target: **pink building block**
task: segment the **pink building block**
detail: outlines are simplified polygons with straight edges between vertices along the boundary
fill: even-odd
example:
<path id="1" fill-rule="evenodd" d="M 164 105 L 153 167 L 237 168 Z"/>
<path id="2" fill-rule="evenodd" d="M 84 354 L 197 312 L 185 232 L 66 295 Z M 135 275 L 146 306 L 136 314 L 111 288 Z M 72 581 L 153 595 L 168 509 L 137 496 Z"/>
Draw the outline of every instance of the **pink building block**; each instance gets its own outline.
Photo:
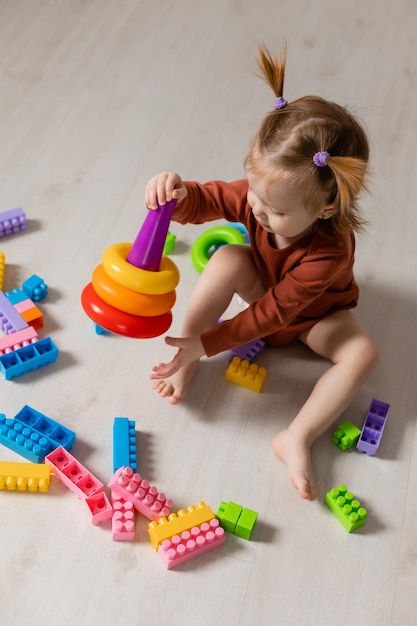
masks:
<path id="1" fill-rule="evenodd" d="M 31 326 L 27 326 L 26 328 L 4 336 L 0 336 L 0 354 L 3 354 L 7 352 L 17 349 L 34 342 L 38 339 L 38 334 L 36 330 Z"/>
<path id="2" fill-rule="evenodd" d="M 176 535 L 169 539 L 164 540 L 157 550 L 167 569 L 171 569 L 181 564 L 218 547 L 224 544 L 226 539 L 225 531 L 219 524 L 219 520 L 213 519 L 209 522 L 205 522 L 198 527 L 194 527 L 189 531 L 185 531 L 180 535 Z"/>
<path id="3" fill-rule="evenodd" d="M 85 503 L 93 525 L 96 525 L 101 523 L 112 517 L 113 513 L 113 508 L 108 499 L 106 495 L 103 491 L 90 496 L 85 499 Z"/>
<path id="4" fill-rule="evenodd" d="M 113 508 L 112 525 L 112 537 L 113 541 L 133 541 L 135 536 L 135 515 L 133 503 L 126 500 L 113 491 L 112 490 L 111 495 Z"/>
<path id="5" fill-rule="evenodd" d="M 140 474 L 133 472 L 132 468 L 128 467 L 122 467 L 116 471 L 108 486 L 113 491 L 132 503 L 136 510 L 152 521 L 156 521 L 161 517 L 169 515 L 173 502 L 166 498 L 165 494 L 159 493 L 156 487 L 151 486 L 147 480 L 143 480 Z"/>
<path id="6" fill-rule="evenodd" d="M 104 485 L 96 478 L 84 467 L 66 450 L 60 446 L 45 457 L 45 461 L 52 466 L 54 475 L 58 477 L 77 497 L 83 500 L 96 494 L 104 491 Z"/>
<path id="7" fill-rule="evenodd" d="M 35 307 L 36 306 L 33 301 L 29 298 L 26 298 L 26 299 L 19 302 L 14 303 L 13 305 L 16 310 L 20 313 L 22 313 Z"/>

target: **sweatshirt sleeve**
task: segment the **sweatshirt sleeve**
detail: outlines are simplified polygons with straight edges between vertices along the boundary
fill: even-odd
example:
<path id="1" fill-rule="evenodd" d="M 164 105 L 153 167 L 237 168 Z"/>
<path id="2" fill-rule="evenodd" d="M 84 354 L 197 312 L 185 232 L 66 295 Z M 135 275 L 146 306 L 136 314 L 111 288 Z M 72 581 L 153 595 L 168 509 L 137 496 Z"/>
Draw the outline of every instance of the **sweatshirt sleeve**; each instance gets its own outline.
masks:
<path id="1" fill-rule="evenodd" d="M 188 193 L 187 197 L 177 205 L 173 215 L 173 220 L 182 224 L 192 223 L 199 224 L 209 221 L 224 218 L 230 221 L 245 221 L 247 212 L 247 204 L 246 197 L 248 188 L 248 184 L 246 180 L 240 180 L 229 183 L 222 181 L 213 181 L 203 184 L 195 182 L 185 182 Z"/>
<path id="2" fill-rule="evenodd" d="M 326 253 L 306 255 L 302 261 L 279 282 L 268 290 L 265 295 L 233 318 L 222 322 L 214 328 L 201 334 L 201 339 L 207 356 L 211 356 L 245 343 L 266 337 L 286 327 L 298 317 L 314 318 L 321 319 L 332 306 L 331 302 L 339 298 L 338 289 L 342 298 L 352 298 L 351 291 L 347 290 L 346 277 L 349 276 L 348 285 L 352 283 L 351 261 L 336 251 Z"/>

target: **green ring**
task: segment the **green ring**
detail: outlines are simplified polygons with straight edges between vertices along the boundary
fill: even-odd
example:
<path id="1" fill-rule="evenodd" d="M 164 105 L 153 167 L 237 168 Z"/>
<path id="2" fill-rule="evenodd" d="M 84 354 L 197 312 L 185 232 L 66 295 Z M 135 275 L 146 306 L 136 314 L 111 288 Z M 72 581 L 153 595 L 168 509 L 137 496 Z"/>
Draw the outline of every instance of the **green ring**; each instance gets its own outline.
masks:
<path id="1" fill-rule="evenodd" d="M 207 230 L 198 236 L 192 247 L 191 254 L 192 261 L 195 268 L 201 274 L 209 259 L 209 250 L 213 247 L 218 247 L 227 244 L 245 244 L 246 242 L 244 235 L 236 228 L 229 226 L 218 226 Z"/>

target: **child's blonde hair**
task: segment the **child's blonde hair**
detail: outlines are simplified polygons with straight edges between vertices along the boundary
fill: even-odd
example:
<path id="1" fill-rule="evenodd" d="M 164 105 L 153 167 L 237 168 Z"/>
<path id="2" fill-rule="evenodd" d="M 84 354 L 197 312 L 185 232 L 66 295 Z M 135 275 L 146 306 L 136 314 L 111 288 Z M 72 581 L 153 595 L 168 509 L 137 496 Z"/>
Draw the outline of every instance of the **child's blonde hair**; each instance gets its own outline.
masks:
<path id="1" fill-rule="evenodd" d="M 369 155 L 369 147 L 366 135 L 361 125 L 347 109 L 317 96 L 307 96 L 288 103 L 283 98 L 286 55 L 285 49 L 281 61 L 271 56 L 267 49 L 261 45 L 258 64 L 261 78 L 271 87 L 276 97 L 276 108 L 265 116 L 251 146 L 245 161 L 246 170 L 256 176 L 267 177 L 272 183 L 284 178 L 293 180 L 305 190 L 307 206 L 314 212 L 324 203 L 333 204 L 335 212 L 329 220 L 336 231 L 360 231 L 365 222 L 359 213 L 356 203 L 359 192 L 365 188 L 365 177 Z M 317 165 L 317 155 L 321 155 L 320 166 Z"/>

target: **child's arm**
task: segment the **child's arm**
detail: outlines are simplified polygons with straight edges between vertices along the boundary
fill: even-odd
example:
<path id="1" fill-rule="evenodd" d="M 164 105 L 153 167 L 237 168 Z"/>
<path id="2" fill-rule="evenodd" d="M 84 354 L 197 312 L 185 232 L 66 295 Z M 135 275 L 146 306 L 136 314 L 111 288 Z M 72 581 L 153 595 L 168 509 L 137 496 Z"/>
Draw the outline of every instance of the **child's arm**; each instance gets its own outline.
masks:
<path id="1" fill-rule="evenodd" d="M 173 216 L 173 220 L 183 224 L 190 223 L 199 224 L 218 219 L 224 218 L 230 221 L 236 221 L 245 222 L 248 212 L 247 197 L 248 184 L 246 180 L 240 180 L 231 182 L 213 181 L 203 184 L 196 182 L 184 182 L 176 172 L 163 172 L 153 177 L 147 184 L 145 190 L 145 203 L 148 208 L 154 209 L 173 199 L 177 199 L 177 205 Z"/>

